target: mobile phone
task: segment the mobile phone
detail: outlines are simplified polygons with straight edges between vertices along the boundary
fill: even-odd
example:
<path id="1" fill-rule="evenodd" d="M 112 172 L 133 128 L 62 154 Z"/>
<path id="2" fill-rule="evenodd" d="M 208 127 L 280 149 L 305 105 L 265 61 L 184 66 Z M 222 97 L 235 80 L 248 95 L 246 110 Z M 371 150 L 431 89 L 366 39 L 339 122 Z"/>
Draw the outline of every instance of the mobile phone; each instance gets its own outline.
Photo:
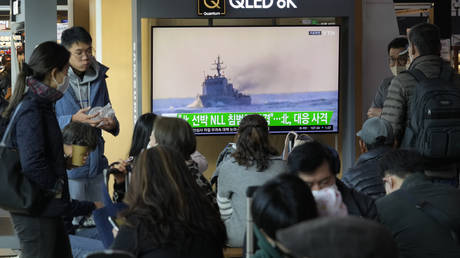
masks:
<path id="1" fill-rule="evenodd" d="M 119 224 L 117 223 L 117 219 L 114 217 L 113 216 L 109 216 L 108 219 L 110 223 L 113 227 L 115 229 L 118 231 L 119 231 Z"/>

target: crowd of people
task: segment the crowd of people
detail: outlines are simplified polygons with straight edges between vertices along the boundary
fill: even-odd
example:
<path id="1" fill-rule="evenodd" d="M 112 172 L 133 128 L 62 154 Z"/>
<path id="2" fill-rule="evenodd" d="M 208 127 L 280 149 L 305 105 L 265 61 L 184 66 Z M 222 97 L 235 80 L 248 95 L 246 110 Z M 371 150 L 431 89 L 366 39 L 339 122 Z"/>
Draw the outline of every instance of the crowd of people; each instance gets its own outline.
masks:
<path id="1" fill-rule="evenodd" d="M 158 116 L 152 113 L 143 114 L 135 124 L 129 155 L 110 165 L 104 155 L 103 130 L 117 136 L 121 127 L 114 113 L 104 116 L 99 112 L 90 112 L 95 107 L 111 107 L 105 78 L 108 68 L 92 57 L 92 38 L 82 27 L 72 27 L 62 33 L 62 44 L 43 42 L 35 48 L 27 63 L 23 64 L 8 105 L 1 109 L 2 118 L 11 129 L 7 144 L 18 150 L 23 176 L 38 187 L 45 198 L 33 215 L 10 212 L 20 242 L 22 258 L 73 257 L 76 248 L 88 252 L 100 249 L 111 249 L 125 251 L 137 257 L 168 257 L 213 258 L 224 257 L 225 248 L 242 248 L 253 257 L 361 257 L 365 258 L 424 257 L 460 257 L 460 209 L 459 172 L 451 141 L 460 141 L 458 135 L 445 128 L 423 145 L 418 144 L 420 133 L 410 123 L 418 107 L 414 103 L 423 84 L 415 74 L 422 72 L 431 85 L 446 77 L 449 85 L 460 88 L 460 78 L 440 57 L 439 28 L 430 24 L 420 24 L 411 28 L 407 38 L 395 38 L 388 46 L 389 63 L 393 76 L 384 79 L 368 112 L 369 117 L 357 134 L 361 154 L 353 168 L 342 168 L 338 150 L 305 135 L 296 135 L 296 146 L 280 155 L 270 141 L 268 123 L 261 115 L 248 115 L 241 120 L 234 144 L 229 144 L 219 155 L 215 172 L 210 180 L 202 175 L 207 168 L 206 158 L 198 152 L 196 138 L 190 125 L 183 119 Z M 427 143 L 432 148 L 449 149 L 444 156 L 432 157 L 422 150 Z M 74 236 L 83 227 L 96 227 L 97 234 L 80 238 Z"/>

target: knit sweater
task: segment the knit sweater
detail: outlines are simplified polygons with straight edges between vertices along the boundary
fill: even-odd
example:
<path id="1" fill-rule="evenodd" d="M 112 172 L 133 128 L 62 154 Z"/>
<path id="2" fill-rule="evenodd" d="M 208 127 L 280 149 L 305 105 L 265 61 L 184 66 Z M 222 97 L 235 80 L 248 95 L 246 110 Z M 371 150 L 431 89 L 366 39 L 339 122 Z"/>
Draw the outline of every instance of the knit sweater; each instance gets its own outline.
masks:
<path id="1" fill-rule="evenodd" d="M 229 243 L 228 244 L 233 247 L 242 247 L 245 230 L 246 213 L 247 209 L 246 204 L 246 189 L 250 186 L 258 186 L 263 184 L 270 179 L 277 175 L 287 171 L 286 163 L 279 157 L 273 157 L 268 168 L 262 172 L 258 172 L 255 165 L 248 167 L 240 166 L 233 157 L 229 155 L 223 160 L 217 168 L 215 174 L 218 174 L 218 182 L 217 199 L 222 218 L 226 226 Z"/>

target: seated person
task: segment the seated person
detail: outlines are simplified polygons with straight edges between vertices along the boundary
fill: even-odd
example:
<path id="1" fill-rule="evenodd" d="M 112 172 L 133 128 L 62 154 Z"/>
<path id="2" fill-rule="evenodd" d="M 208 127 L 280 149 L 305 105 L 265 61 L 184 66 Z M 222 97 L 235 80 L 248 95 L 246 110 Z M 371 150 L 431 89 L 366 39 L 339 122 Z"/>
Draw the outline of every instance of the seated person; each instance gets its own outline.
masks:
<path id="1" fill-rule="evenodd" d="M 97 147 L 98 141 L 97 131 L 92 127 L 90 125 L 78 122 L 71 122 L 63 128 L 62 133 L 64 146 L 64 153 L 67 160 L 67 167 L 70 168 L 75 165 L 71 165 L 72 159 L 71 161 L 73 149 L 72 145 L 82 146 L 87 147 L 86 151 L 86 159 L 88 156 L 89 152 L 93 151 Z"/>
<path id="2" fill-rule="evenodd" d="M 444 184 L 431 183 L 423 173 L 422 158 L 415 152 L 404 150 L 397 150 L 389 153 L 383 157 L 381 162 L 385 172 L 384 182 L 387 195 L 376 202 L 380 222 L 391 231 L 400 251 L 400 257 L 415 257 L 419 258 L 432 257 L 460 257 L 460 205 L 460 190 Z"/>
<path id="3" fill-rule="evenodd" d="M 129 156 L 134 158 L 132 161 L 128 162 L 120 160 L 118 164 L 111 166 L 112 169 L 116 169 L 122 173 L 114 176 L 113 189 L 113 195 L 111 196 L 108 190 L 111 186 L 110 180 L 107 180 L 107 187 L 104 188 L 103 199 L 105 207 L 94 212 L 94 217 L 99 238 L 107 249 L 112 243 L 114 238 L 112 232 L 112 226 L 107 219 L 111 216 L 116 217 L 119 212 L 127 208 L 126 204 L 122 203 L 125 193 L 125 176 L 130 167 L 132 166 L 133 162 L 141 152 L 141 151 L 147 147 L 154 124 L 157 117 L 154 113 L 147 113 L 140 116 L 136 122 L 133 132 L 133 135 L 131 145 L 129 152 Z"/>
<path id="4" fill-rule="evenodd" d="M 377 117 L 374 117 L 369 119 L 364 123 L 362 129 L 356 134 L 359 138 L 359 143 L 362 153 L 354 166 L 344 173 L 342 179 L 343 183 L 349 187 L 357 191 L 367 195 L 375 199 L 377 199 L 385 195 L 385 190 L 381 178 L 383 174 L 379 161 L 384 155 L 393 149 L 394 140 L 392 127 L 387 121 Z"/>
<path id="5" fill-rule="evenodd" d="M 327 146 L 315 141 L 302 144 L 293 149 L 288 158 L 288 171 L 297 175 L 309 185 L 317 203 L 320 216 L 340 216 L 351 215 L 360 216 L 368 218 L 374 218 L 377 216 L 375 207 L 374 200 L 367 196 L 349 188 L 339 179 L 335 176 L 339 173 L 338 161 L 338 157 L 334 157 L 332 151 Z"/>
<path id="6" fill-rule="evenodd" d="M 222 258 L 225 245 L 227 239 L 224 225 L 219 216 L 218 211 L 214 208 L 189 172 L 185 161 L 180 153 L 162 145 L 158 145 L 141 153 L 136 162 L 132 176 L 132 180 L 125 198 L 128 208 L 121 214 L 125 221 L 117 235 L 112 246 L 113 249 L 128 251 L 138 257 L 210 258 Z"/>
<path id="7" fill-rule="evenodd" d="M 316 218 L 318 214 L 315 200 L 308 186 L 301 179 L 296 176 L 288 174 L 282 174 L 265 183 L 264 185 L 258 188 L 254 194 L 251 210 L 254 223 L 254 230 L 258 243 L 259 249 L 253 257 L 282 257 L 282 252 L 277 245 L 276 232 L 281 229 L 289 227 L 300 222 Z"/>
<path id="8" fill-rule="evenodd" d="M 261 115 L 248 115 L 241 120 L 237 136 L 236 150 L 232 154 L 225 157 L 216 169 L 215 173 L 218 177 L 217 182 L 217 196 L 221 216 L 225 223 L 229 240 L 230 247 L 242 247 L 246 222 L 246 189 L 250 186 L 257 186 L 262 184 L 279 174 L 286 172 L 286 164 L 277 153 L 275 149 L 270 145 L 267 121 Z"/>
<path id="9" fill-rule="evenodd" d="M 355 258 L 398 258 L 398 250 L 390 232 L 383 226 L 373 221 L 352 216 L 346 217 L 326 217 L 318 219 L 306 221 L 288 228 L 279 230 L 276 235 L 280 246 L 292 257 L 336 258 L 342 258 L 346 257 Z"/>
<path id="10" fill-rule="evenodd" d="M 201 173 L 197 162 L 191 158 L 191 155 L 196 152 L 196 137 L 189 123 L 182 119 L 177 118 L 161 117 L 155 124 L 150 139 L 149 146 L 163 145 L 171 148 L 177 151 L 181 154 L 182 158 L 186 160 L 187 166 L 189 168 L 188 172 L 192 174 L 198 185 L 208 197 L 217 210 L 216 194 L 213 190 L 208 180 Z"/>

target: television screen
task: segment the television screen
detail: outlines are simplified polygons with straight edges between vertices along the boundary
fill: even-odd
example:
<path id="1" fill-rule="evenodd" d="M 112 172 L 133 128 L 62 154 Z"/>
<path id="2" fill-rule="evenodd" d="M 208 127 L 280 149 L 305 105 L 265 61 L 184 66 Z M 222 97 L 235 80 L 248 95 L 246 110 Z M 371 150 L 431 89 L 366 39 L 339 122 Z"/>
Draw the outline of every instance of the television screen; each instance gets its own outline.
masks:
<path id="1" fill-rule="evenodd" d="M 276 27 L 152 27 L 152 110 L 157 114 L 182 118 L 188 121 L 197 135 L 218 134 L 231 134 L 236 132 L 240 121 L 246 114 L 260 114 L 266 118 L 271 133 L 284 133 L 290 131 L 305 132 L 338 133 L 339 50 L 340 32 L 339 26 L 278 26 Z"/>

